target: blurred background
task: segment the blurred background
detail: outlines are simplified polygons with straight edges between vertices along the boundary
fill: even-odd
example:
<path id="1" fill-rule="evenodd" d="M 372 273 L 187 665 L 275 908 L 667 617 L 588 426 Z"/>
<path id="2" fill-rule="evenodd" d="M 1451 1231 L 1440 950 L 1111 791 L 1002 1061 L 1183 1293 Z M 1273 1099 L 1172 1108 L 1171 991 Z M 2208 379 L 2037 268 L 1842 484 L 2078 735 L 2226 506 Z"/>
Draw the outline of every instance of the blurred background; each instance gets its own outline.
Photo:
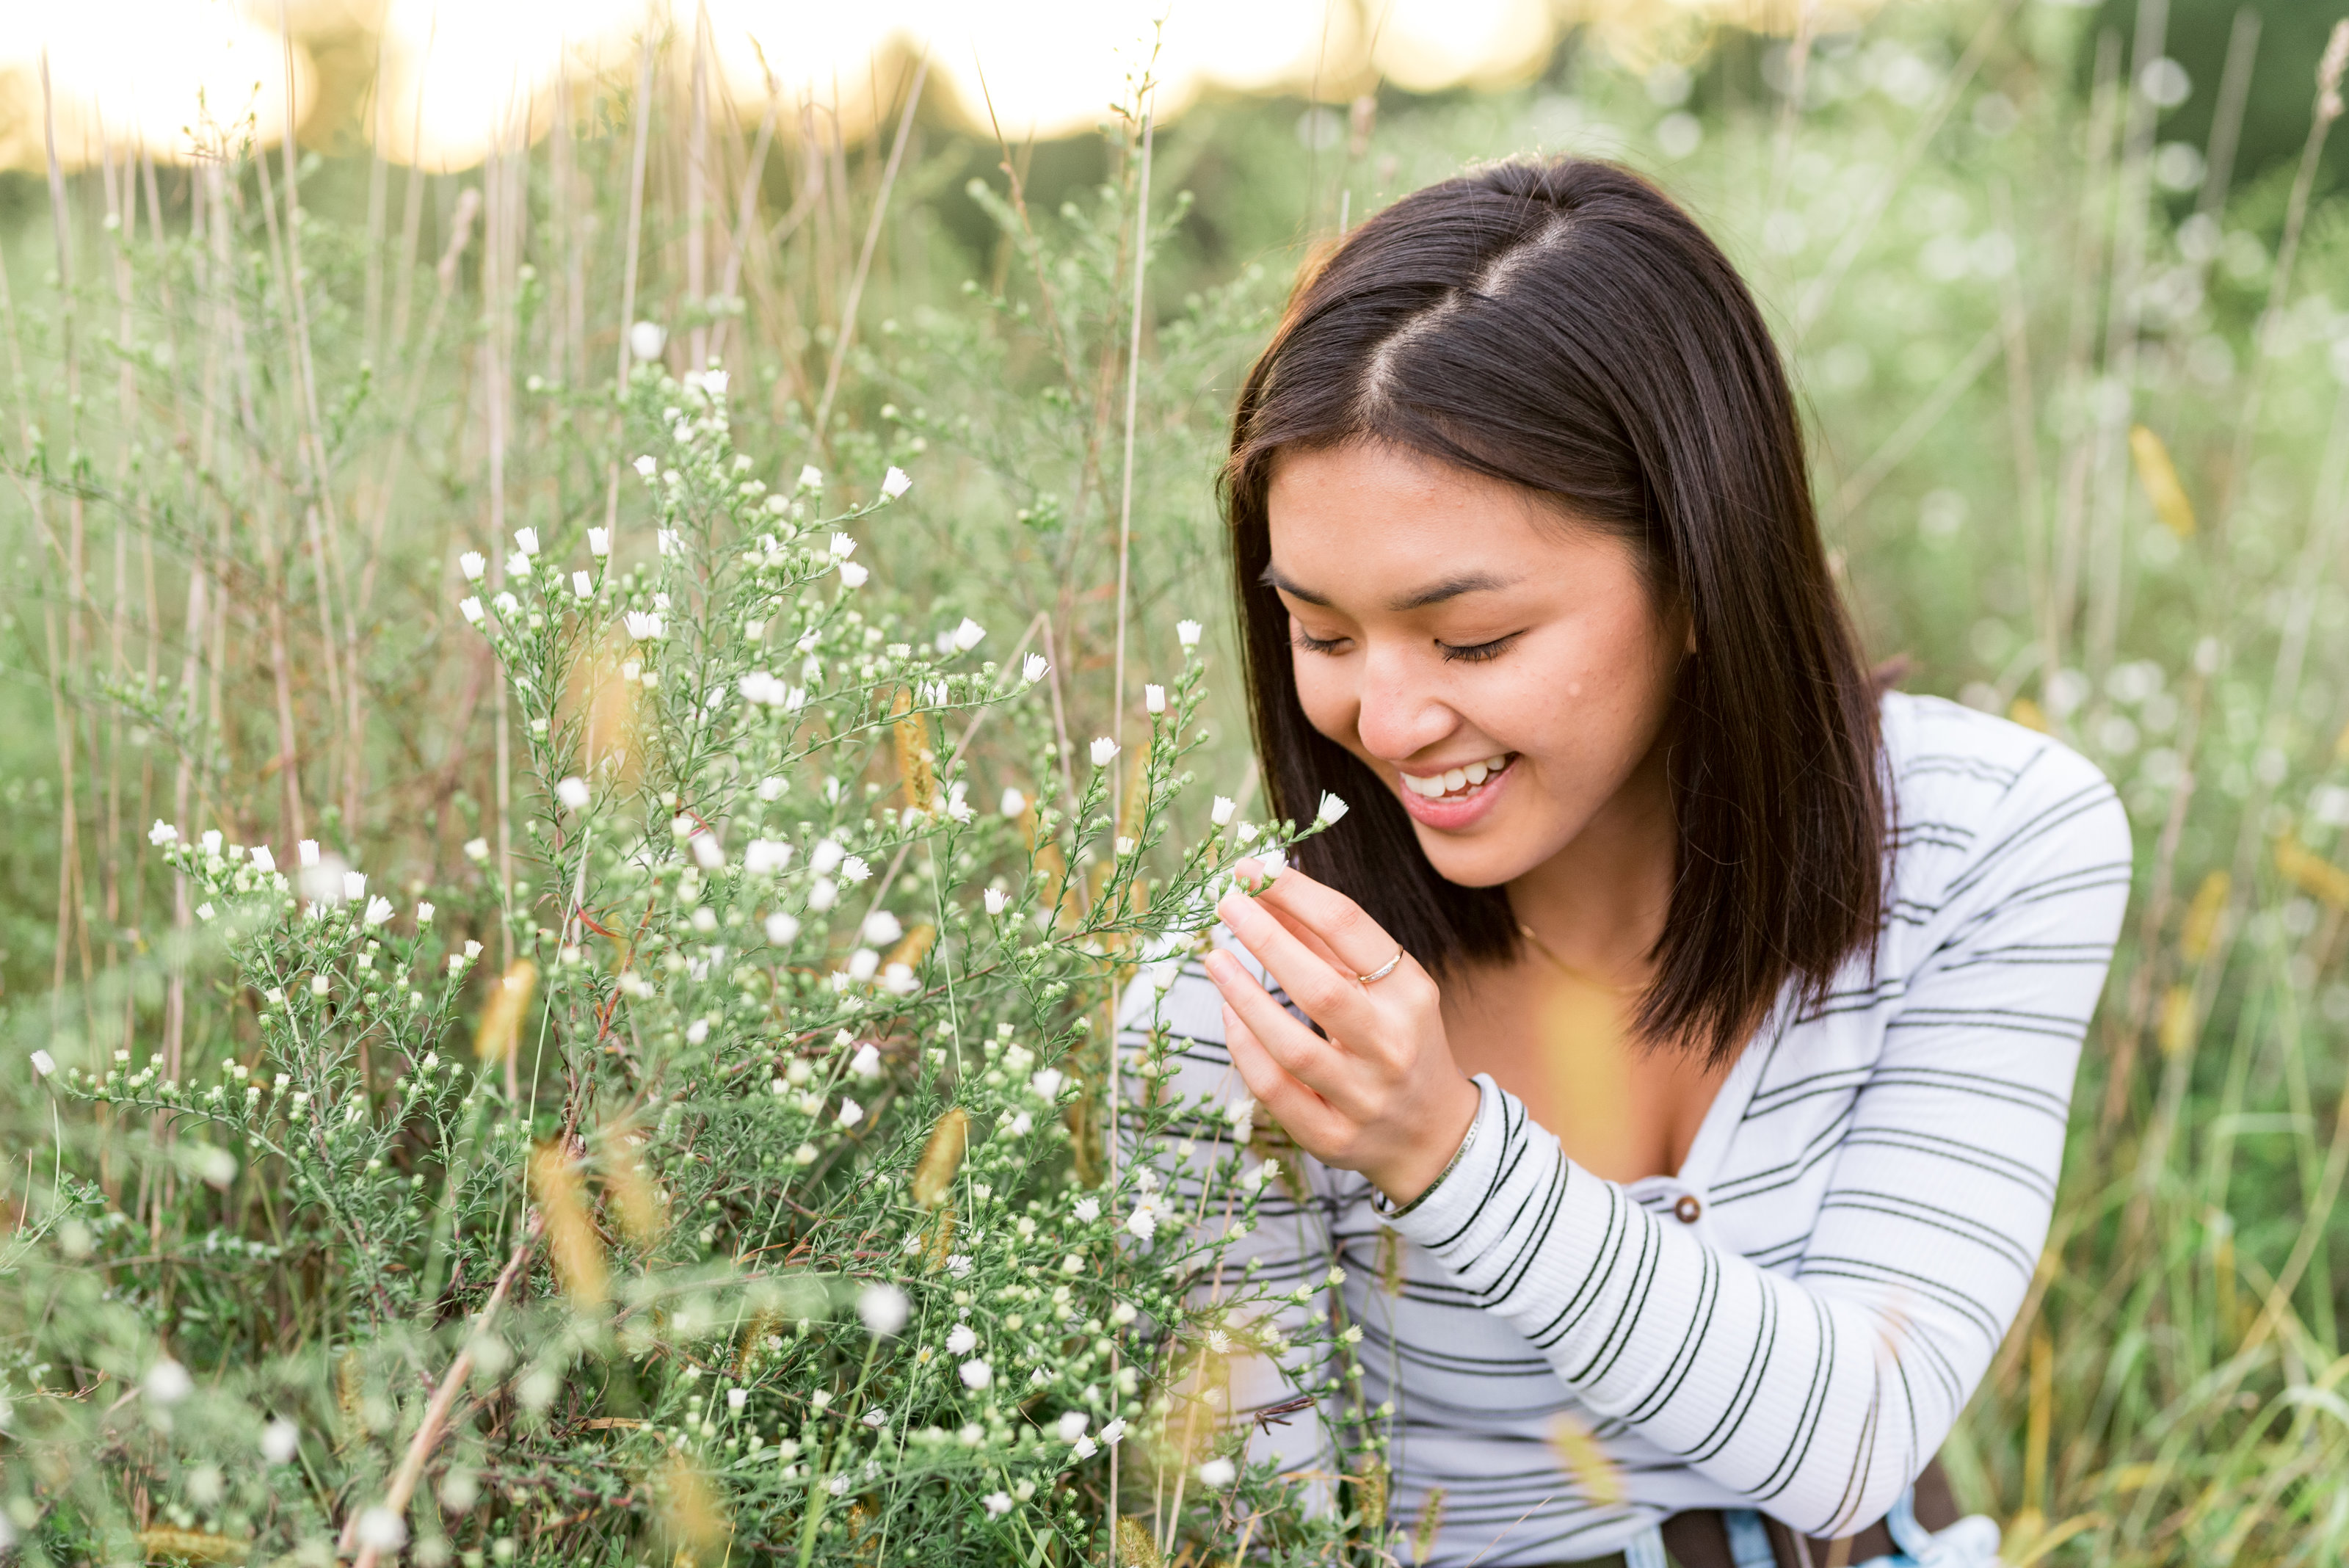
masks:
<path id="1" fill-rule="evenodd" d="M 730 371 L 735 441 L 780 485 L 813 462 L 853 500 L 900 463 L 916 486 L 866 542 L 878 590 L 936 619 L 1037 628 L 1057 652 L 1073 734 L 1107 729 L 1123 547 L 1142 675 L 1174 663 L 1173 619 L 1196 614 L 1229 649 L 1213 480 L 1232 394 L 1303 262 L 1384 202 L 1482 159 L 1560 151 L 1628 161 L 1683 200 L 1742 265 L 1778 331 L 1807 413 L 1822 521 L 1874 656 L 1908 659 L 1908 684 L 2052 731 L 2112 774 L 2137 827 L 2137 900 L 2083 1071 L 2065 1187 L 2026 1310 L 1947 1455 L 1963 1501 L 2009 1525 L 2009 1563 L 2333 1563 L 2349 1558 L 2349 1383 L 2344 843 L 2349 819 L 2349 238 L 2339 0 L 913 0 L 883 5 L 84 0 L 0 35 L 1 548 L 19 585 L 0 609 L 0 984 L 15 1036 L 0 1080 L 18 1085 L 35 1044 L 67 1060 L 233 1047 L 244 1023 L 209 992 L 201 923 L 143 843 L 155 816 L 247 842 L 307 836 L 472 919 L 493 905 L 458 846 L 516 808 L 497 680 L 456 614 L 458 555 L 528 524 L 560 555 L 611 523 L 624 556 L 650 545 L 612 388 L 634 358 Z M 1246 795 L 1255 782 L 1226 655 L 1202 783 Z M 152 1231 L 218 1222 L 164 1212 L 122 1162 L 104 1196 Z"/>

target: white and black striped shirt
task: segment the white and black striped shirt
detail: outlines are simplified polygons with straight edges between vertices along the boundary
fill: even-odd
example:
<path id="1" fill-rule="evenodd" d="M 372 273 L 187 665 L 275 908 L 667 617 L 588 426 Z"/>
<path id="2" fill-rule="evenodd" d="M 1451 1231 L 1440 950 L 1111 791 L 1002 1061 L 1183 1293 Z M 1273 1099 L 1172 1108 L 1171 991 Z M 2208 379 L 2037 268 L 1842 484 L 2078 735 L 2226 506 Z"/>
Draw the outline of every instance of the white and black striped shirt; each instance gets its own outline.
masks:
<path id="1" fill-rule="evenodd" d="M 1301 1184 L 1268 1186 L 1256 1232 L 1234 1246 L 1278 1290 L 1344 1265 L 1343 1312 L 1361 1330 L 1362 1408 L 1394 1401 L 1391 1516 L 1411 1527 L 1437 1487 L 1445 1494 L 1430 1562 L 1507 1568 L 1608 1554 L 1666 1515 L 1695 1507 L 1756 1508 L 1817 1536 L 1840 1534 L 1881 1517 L 1940 1446 L 2021 1305 L 2048 1227 L 2078 1049 L 2101 988 L 2129 888 L 2132 853 L 2124 809 L 2096 768 L 2041 733 L 1938 700 L 1892 693 L 1883 701 L 1885 754 L 1898 805 L 1888 920 L 1876 966 L 1856 957 L 1824 1005 L 1797 1012 L 1785 998 L 1732 1068 L 1677 1176 L 1616 1184 L 1586 1173 L 1488 1077 L 1468 1152 L 1426 1200 L 1388 1226 L 1362 1178 L 1302 1158 Z M 1176 1039 L 1175 1096 L 1243 1096 L 1223 1045 L 1220 997 L 1195 961 L 1128 992 L 1123 1042 L 1137 1049 L 1152 1015 Z M 1259 1365 L 1233 1388 L 1236 1413 L 1287 1397 L 1308 1369 Z M 1580 1427 L 1612 1462 L 1612 1479 L 1563 1465 L 1554 1435 L 1562 1422 Z M 1253 1459 L 1277 1445 L 1305 1464 L 1320 1438 L 1309 1420 L 1250 1441 Z"/>

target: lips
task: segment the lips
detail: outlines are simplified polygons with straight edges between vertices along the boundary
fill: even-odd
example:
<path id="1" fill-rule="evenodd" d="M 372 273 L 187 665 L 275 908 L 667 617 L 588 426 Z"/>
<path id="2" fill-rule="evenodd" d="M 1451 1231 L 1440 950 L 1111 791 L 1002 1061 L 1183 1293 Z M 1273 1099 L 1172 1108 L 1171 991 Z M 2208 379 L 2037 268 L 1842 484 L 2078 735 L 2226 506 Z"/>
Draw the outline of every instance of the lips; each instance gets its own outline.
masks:
<path id="1" fill-rule="evenodd" d="M 1448 800 L 1464 796 L 1482 787 L 1493 776 L 1504 772 L 1515 759 L 1515 753 L 1502 753 L 1433 774 L 1419 775 L 1398 770 L 1402 785 L 1413 794 L 1428 800 Z"/>

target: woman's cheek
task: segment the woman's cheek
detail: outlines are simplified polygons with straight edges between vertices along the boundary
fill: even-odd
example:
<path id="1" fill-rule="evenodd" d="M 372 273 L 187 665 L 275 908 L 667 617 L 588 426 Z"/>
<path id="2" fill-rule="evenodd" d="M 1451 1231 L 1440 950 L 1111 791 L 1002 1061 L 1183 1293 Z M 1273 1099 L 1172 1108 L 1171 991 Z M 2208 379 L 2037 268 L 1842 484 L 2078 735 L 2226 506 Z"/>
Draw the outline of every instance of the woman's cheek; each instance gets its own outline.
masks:
<path id="1" fill-rule="evenodd" d="M 1358 749 L 1356 716 L 1358 707 L 1349 680 L 1332 667 L 1338 662 L 1325 656 L 1302 651 L 1294 659 L 1293 671 L 1300 707 L 1312 728 L 1331 741 L 1349 749 Z"/>

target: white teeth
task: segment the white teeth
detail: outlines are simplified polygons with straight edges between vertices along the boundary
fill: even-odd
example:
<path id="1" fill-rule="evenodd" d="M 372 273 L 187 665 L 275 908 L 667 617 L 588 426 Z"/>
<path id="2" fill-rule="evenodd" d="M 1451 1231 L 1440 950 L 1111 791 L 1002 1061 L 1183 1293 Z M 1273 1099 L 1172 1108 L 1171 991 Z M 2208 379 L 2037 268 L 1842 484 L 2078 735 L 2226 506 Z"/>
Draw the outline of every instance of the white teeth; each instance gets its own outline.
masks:
<path id="1" fill-rule="evenodd" d="M 1441 774 L 1426 776 L 1400 773 L 1401 781 L 1410 790 L 1427 798 L 1437 798 L 1464 789 L 1479 785 L 1508 765 L 1510 754 L 1503 753 L 1484 761 L 1448 770 Z"/>

